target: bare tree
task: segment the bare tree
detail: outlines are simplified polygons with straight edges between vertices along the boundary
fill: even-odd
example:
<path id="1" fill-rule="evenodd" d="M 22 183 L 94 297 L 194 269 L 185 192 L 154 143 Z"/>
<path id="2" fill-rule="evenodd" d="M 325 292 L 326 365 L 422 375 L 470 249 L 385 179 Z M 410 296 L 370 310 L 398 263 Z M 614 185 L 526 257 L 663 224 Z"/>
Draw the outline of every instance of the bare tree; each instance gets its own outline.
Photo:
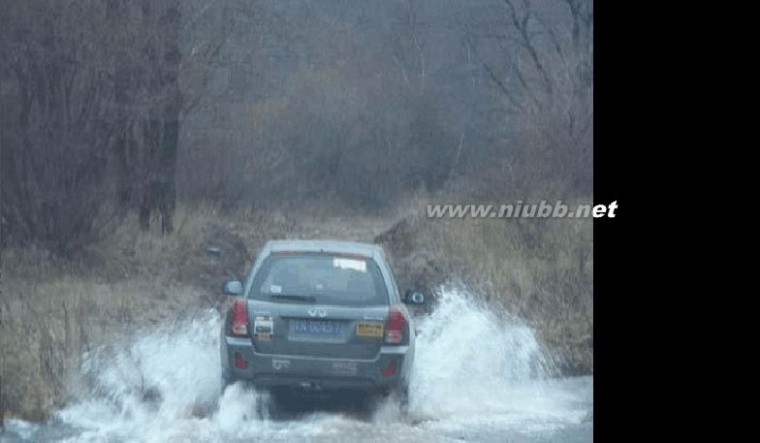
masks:
<path id="1" fill-rule="evenodd" d="M 507 118 L 513 133 L 512 145 L 519 145 L 505 158 L 510 169 L 521 171 L 529 187 L 539 181 L 554 180 L 563 182 L 567 188 L 591 194 L 591 158 L 592 154 L 593 96 L 593 0 L 555 0 L 549 1 L 503 0 L 492 8 L 494 19 L 476 29 L 470 25 L 468 32 L 475 45 L 484 73 L 504 99 Z"/>
<path id="2" fill-rule="evenodd" d="M 137 208 L 143 227 L 147 228 L 153 211 L 160 212 L 164 232 L 172 232 L 171 220 L 175 199 L 174 185 L 182 98 L 178 81 L 180 61 L 179 34 L 181 13 L 173 0 L 130 2 L 83 0 L 32 0 L 10 4 L 2 17 L 2 115 L 2 221 L 14 242 L 38 242 L 64 255 L 94 239 L 98 227 L 95 221 L 111 204 L 116 193 L 125 209 Z"/>
<path id="3" fill-rule="evenodd" d="M 182 95 L 179 86 L 179 69 L 182 58 L 179 43 L 181 12 L 175 1 L 170 0 L 154 1 L 144 0 L 138 3 L 111 1 L 108 6 L 109 21 L 117 31 L 114 51 L 116 108 L 119 116 L 118 135 L 114 148 L 121 176 L 119 194 L 122 203 L 138 207 L 140 224 L 145 229 L 149 229 L 152 211 L 157 211 L 161 219 L 161 227 L 164 234 L 173 231 L 172 216 L 176 200 L 175 181 Z"/>
<path id="4" fill-rule="evenodd" d="M 97 2 L 62 2 L 58 8 L 43 0 L 15 3 L 5 11 L 2 36 L 3 70 L 2 190 L 3 198 L 2 216 L 13 241 L 39 241 L 61 253 L 78 248 L 89 239 L 98 207 L 107 198 L 106 191 L 101 185 L 106 176 L 108 162 L 107 147 L 113 134 L 113 121 L 109 111 L 111 84 L 108 64 L 103 62 L 104 49 L 96 44 L 102 22 L 95 21 L 90 27 L 82 27 L 79 18 L 85 13 L 95 18 L 104 12 Z"/>

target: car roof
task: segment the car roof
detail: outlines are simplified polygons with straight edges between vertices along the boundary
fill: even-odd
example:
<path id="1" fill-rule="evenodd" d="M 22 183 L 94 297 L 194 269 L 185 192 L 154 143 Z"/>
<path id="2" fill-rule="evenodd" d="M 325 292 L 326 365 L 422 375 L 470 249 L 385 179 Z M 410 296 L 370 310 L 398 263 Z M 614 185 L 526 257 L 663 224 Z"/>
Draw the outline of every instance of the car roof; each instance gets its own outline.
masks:
<path id="1" fill-rule="evenodd" d="M 289 239 L 287 240 L 271 240 L 267 242 L 264 249 L 270 252 L 294 251 L 313 252 L 328 252 L 364 255 L 370 257 L 384 256 L 382 248 L 378 245 L 367 243 L 351 241 L 333 240 L 313 240 Z"/>

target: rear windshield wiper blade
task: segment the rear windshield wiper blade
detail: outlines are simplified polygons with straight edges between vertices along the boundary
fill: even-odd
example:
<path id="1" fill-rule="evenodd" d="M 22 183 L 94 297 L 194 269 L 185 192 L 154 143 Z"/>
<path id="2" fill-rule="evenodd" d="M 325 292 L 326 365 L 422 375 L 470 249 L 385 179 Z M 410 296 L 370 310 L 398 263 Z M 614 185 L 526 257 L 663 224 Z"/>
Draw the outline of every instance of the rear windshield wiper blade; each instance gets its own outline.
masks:
<path id="1" fill-rule="evenodd" d="M 270 297 L 274 298 L 278 298 L 289 299 L 308 302 L 316 302 L 316 296 L 312 295 L 307 295 L 287 294 L 270 294 Z"/>

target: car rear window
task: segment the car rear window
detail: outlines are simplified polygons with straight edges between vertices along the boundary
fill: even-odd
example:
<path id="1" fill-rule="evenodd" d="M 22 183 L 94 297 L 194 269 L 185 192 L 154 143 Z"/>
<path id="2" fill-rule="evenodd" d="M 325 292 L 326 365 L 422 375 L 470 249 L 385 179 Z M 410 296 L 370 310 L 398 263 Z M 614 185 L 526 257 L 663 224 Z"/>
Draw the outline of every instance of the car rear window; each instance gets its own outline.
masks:
<path id="1" fill-rule="evenodd" d="M 313 303 L 351 306 L 388 304 L 388 291 L 379 268 L 373 259 L 364 257 L 319 253 L 271 254 L 262 264 L 254 279 L 251 292 L 252 299 L 290 303 Z"/>

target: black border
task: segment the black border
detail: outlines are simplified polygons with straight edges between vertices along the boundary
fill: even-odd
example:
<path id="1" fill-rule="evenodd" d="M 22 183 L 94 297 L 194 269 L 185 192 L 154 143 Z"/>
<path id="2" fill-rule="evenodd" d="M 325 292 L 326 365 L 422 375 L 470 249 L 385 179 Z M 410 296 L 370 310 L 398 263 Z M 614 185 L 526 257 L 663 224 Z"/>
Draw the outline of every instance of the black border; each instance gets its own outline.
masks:
<path id="1" fill-rule="evenodd" d="M 659 244 L 644 236 L 641 222 L 633 217 L 644 217 L 644 206 L 633 197 L 632 188 L 640 195 L 651 180 L 649 163 L 658 161 L 649 149 L 653 141 L 648 121 L 653 112 L 657 112 L 657 97 L 650 81 L 658 73 L 652 43 L 658 43 L 651 28 L 652 8 L 617 2 L 594 2 L 594 201 L 598 204 L 608 204 L 617 200 L 618 207 L 615 218 L 594 219 L 594 410 L 593 422 L 595 441 L 639 440 L 635 437 L 651 439 L 651 428 L 645 425 L 647 412 L 658 399 L 647 375 L 654 373 L 659 358 L 652 355 L 656 330 L 651 312 L 658 309 L 658 294 L 651 293 L 656 287 L 655 281 L 643 282 L 653 257 L 657 256 L 656 250 L 646 246 Z M 649 293 L 636 293 L 643 284 L 649 287 Z"/>

